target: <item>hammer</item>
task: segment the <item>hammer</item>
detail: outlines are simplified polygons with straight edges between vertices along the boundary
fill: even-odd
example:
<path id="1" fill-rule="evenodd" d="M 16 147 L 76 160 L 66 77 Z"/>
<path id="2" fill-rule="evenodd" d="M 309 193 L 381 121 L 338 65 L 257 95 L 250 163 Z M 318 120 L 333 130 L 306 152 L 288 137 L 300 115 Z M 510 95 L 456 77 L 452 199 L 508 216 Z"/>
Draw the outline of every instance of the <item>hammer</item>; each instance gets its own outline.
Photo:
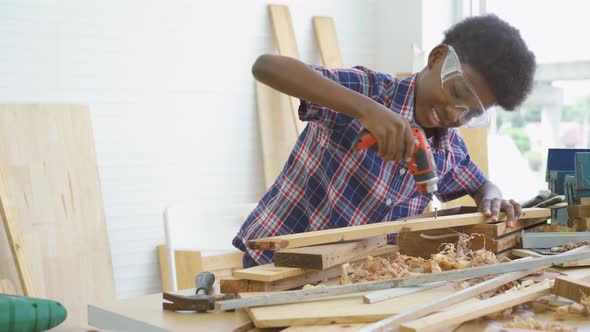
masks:
<path id="1" fill-rule="evenodd" d="M 164 292 L 163 295 L 163 299 L 167 300 L 172 302 L 163 302 L 163 309 L 174 311 L 180 310 L 187 311 L 196 311 L 201 313 L 209 310 L 213 310 L 215 301 L 227 300 L 235 298 L 233 294 L 229 294 L 221 296 L 217 296 L 209 295 L 209 292 L 215 280 L 215 275 L 210 272 L 199 272 L 195 278 L 196 288 L 196 294 L 188 296 L 180 295 Z"/>

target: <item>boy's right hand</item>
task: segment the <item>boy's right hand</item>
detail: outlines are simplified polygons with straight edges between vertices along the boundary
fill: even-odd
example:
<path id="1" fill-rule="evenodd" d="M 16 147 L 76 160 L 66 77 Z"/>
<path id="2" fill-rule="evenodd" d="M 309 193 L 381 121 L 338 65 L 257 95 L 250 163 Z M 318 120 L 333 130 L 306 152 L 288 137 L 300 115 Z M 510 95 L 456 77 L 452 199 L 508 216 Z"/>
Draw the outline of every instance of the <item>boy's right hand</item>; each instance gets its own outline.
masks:
<path id="1" fill-rule="evenodd" d="M 392 160 L 399 161 L 403 159 L 409 162 L 412 156 L 414 149 L 414 138 L 410 122 L 405 118 L 398 114 L 393 112 L 381 104 L 374 102 L 366 109 L 358 119 L 365 128 L 376 138 L 378 146 L 378 156 L 384 160 Z"/>

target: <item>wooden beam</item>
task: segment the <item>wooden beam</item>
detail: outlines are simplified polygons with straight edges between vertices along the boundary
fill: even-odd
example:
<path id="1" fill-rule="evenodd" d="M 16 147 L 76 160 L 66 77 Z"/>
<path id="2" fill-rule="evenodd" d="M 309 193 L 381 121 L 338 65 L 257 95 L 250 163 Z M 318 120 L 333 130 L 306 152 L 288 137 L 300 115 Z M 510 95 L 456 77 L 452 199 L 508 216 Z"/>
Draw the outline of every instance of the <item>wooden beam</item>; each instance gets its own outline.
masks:
<path id="1" fill-rule="evenodd" d="M 295 267 L 307 269 L 317 269 L 322 270 L 351 261 L 352 258 L 359 256 L 386 244 L 387 242 L 387 236 L 383 235 L 375 237 L 356 241 L 354 241 L 298 248 L 280 250 L 274 253 L 275 266 L 282 267 Z"/>
<path id="2" fill-rule="evenodd" d="M 403 332 L 414 332 L 419 331 L 424 332 L 431 331 L 435 331 L 445 327 L 454 326 L 470 320 L 500 311 L 524 303 L 528 302 L 549 294 L 552 286 L 545 284 L 539 284 L 519 290 L 496 296 L 477 303 L 467 303 L 459 304 L 448 310 L 430 315 L 426 317 L 403 324 L 400 330 Z"/>
<path id="3" fill-rule="evenodd" d="M 347 285 L 341 285 L 314 289 L 300 290 L 267 294 L 249 298 L 221 301 L 216 303 L 217 310 L 227 310 L 250 307 L 303 302 L 315 299 L 360 292 L 373 291 L 383 289 L 406 286 L 410 286 L 440 281 L 459 280 L 489 275 L 512 272 L 527 269 L 536 268 L 553 264 L 590 258 L 590 249 L 578 252 L 561 254 L 549 257 L 538 258 L 524 261 L 514 261 L 506 263 L 482 266 L 458 270 L 454 270 L 437 273 L 424 274 L 407 277 L 388 280 L 366 282 Z"/>
<path id="4" fill-rule="evenodd" d="M 401 324 L 420 318 L 432 313 L 443 310 L 443 309 L 494 289 L 507 283 L 524 277 L 545 267 L 538 268 L 530 269 L 500 275 L 496 277 L 438 299 L 432 302 L 424 304 L 380 321 L 363 328 L 360 332 L 384 332 L 397 330 Z"/>
<path id="5" fill-rule="evenodd" d="M 308 270 L 300 268 L 282 267 L 276 267 L 274 263 L 267 264 L 234 271 L 233 276 L 237 278 L 260 281 L 266 282 L 270 282 L 287 278 L 301 275 L 312 272 L 316 272 L 313 270 Z M 368 256 L 372 256 L 375 257 L 390 254 L 398 251 L 398 247 L 394 245 L 385 245 L 385 246 L 375 249 L 365 254 L 359 255 L 349 260 L 352 262 L 358 261 L 364 259 Z"/>
<path id="6" fill-rule="evenodd" d="M 568 277 L 559 277 L 555 279 L 554 285 L 551 291 L 553 294 L 569 299 L 578 303 L 581 303 L 582 294 L 585 294 L 586 296 L 590 296 L 590 281 L 584 280 L 576 280 L 572 278 Z"/>
<path id="7" fill-rule="evenodd" d="M 275 250 L 308 246 L 322 244 L 354 240 L 381 235 L 409 231 L 417 231 L 487 223 L 492 219 L 479 212 L 460 215 L 454 215 L 435 218 L 434 217 L 408 220 L 402 219 L 402 220 L 346 227 L 310 232 L 278 236 L 252 240 L 248 241 L 248 247 L 257 250 Z M 528 208 L 523 210 L 521 219 L 541 218 L 550 216 L 550 210 L 542 208 Z M 507 219 L 505 214 L 500 213 L 500 221 Z"/>
<path id="8" fill-rule="evenodd" d="M 331 68 L 338 68 L 343 66 L 343 62 L 341 56 L 340 49 L 336 33 L 334 21 L 332 17 L 318 16 L 314 16 L 313 21 L 315 33 L 322 61 L 325 66 Z"/>

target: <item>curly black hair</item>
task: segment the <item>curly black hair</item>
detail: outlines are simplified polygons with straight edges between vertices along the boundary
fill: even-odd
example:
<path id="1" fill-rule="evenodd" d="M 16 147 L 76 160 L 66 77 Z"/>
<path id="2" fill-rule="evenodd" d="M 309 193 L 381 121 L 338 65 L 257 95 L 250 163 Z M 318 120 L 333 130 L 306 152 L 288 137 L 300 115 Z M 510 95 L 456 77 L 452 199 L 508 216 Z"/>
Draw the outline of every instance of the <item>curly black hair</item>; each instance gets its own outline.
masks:
<path id="1" fill-rule="evenodd" d="M 445 32 L 443 43 L 450 45 L 455 49 L 462 63 L 471 65 L 483 75 L 497 99 L 497 104 L 506 110 L 512 111 L 523 102 L 532 89 L 533 81 L 536 68 L 535 56 L 528 48 L 517 29 L 495 15 L 490 15 L 470 17 L 456 24 Z"/>

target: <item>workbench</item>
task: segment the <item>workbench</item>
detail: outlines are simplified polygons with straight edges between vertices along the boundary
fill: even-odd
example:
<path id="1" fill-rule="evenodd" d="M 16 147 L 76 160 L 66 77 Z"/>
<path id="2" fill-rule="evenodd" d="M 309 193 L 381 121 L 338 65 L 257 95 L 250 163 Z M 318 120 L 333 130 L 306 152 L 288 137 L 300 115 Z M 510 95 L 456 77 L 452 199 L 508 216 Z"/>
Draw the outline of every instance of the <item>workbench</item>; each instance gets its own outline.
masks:
<path id="1" fill-rule="evenodd" d="M 189 313 L 180 313 L 162 310 L 162 293 L 121 300 L 101 305 L 88 305 L 88 325 L 103 329 L 122 331 L 152 332 L 175 331 L 181 332 L 188 331 L 232 331 L 246 324 L 250 319 L 247 313 L 243 310 L 239 310 L 231 312 L 216 312 L 203 314 Z M 508 321 L 474 320 L 460 326 L 456 331 L 494 331 L 507 330 L 499 328 Z M 590 320 L 586 317 L 575 315 L 570 315 L 568 321 L 564 323 L 570 327 L 578 327 L 580 331 L 586 330 L 590 331 Z M 526 317 L 532 316 L 541 321 L 553 321 L 553 311 L 549 311 L 539 314 L 524 311 L 520 311 L 521 316 Z M 577 268 L 571 269 L 554 268 L 555 271 L 572 276 L 579 274 L 588 274 L 588 268 Z M 285 332 L 304 331 L 322 331 L 322 326 L 288 328 Z M 195 290 L 184 290 L 177 293 L 187 295 L 193 294 Z M 276 331 L 281 329 L 269 329 L 268 331 Z M 342 331 L 348 331 L 351 329 L 338 329 Z M 262 329 L 259 331 L 267 331 L 267 329 Z"/>

